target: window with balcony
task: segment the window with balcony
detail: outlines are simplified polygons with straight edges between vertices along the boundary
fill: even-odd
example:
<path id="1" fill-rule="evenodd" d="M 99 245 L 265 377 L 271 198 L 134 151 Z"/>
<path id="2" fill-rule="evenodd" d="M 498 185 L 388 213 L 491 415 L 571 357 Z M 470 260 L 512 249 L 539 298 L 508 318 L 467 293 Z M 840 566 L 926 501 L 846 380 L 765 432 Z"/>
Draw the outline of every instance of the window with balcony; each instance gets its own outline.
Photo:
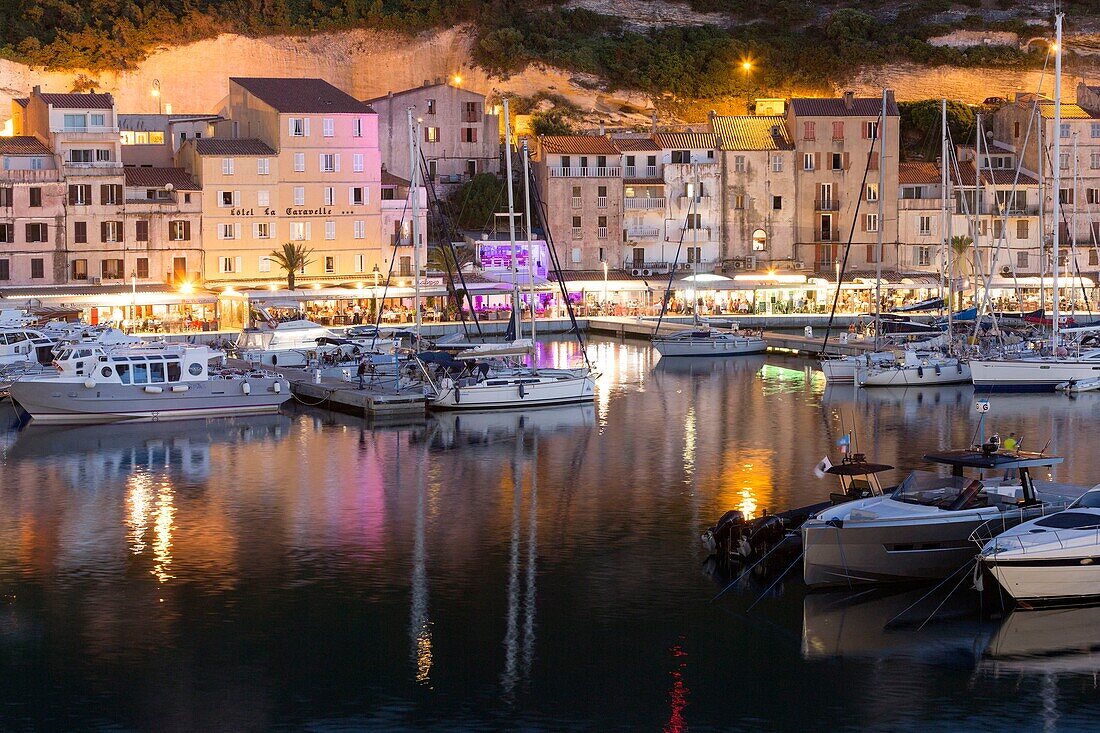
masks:
<path id="1" fill-rule="evenodd" d="M 233 175 L 235 166 L 233 158 L 222 158 L 222 175 Z"/>
<path id="2" fill-rule="evenodd" d="M 702 228 L 701 215 L 699 214 L 689 214 L 686 218 L 685 228 L 691 230 L 697 230 Z"/>
<path id="3" fill-rule="evenodd" d="M 72 261 L 71 270 L 71 278 L 75 281 L 86 281 L 88 278 L 88 263 L 87 259 L 76 259 Z"/>
<path id="4" fill-rule="evenodd" d="M 580 208 L 582 204 L 582 190 L 580 186 L 573 186 L 571 193 L 571 208 Z"/>
<path id="5" fill-rule="evenodd" d="M 119 280 L 124 279 L 125 275 L 124 266 L 124 260 L 111 258 L 113 259 L 105 259 L 101 261 L 101 277 L 105 280 Z"/>
<path id="6" fill-rule="evenodd" d="M 113 154 L 111 149 L 96 149 L 96 162 L 110 162 L 113 158 Z"/>
<path id="7" fill-rule="evenodd" d="M 25 228 L 26 240 L 29 243 L 44 243 L 48 241 L 48 235 L 47 224 L 43 223 L 28 223 Z"/>
<path id="8" fill-rule="evenodd" d="M 582 239 L 582 228 L 581 217 L 575 215 L 572 219 L 572 239 Z"/>
<path id="9" fill-rule="evenodd" d="M 323 137 L 334 137 L 334 118 L 323 118 L 322 122 L 323 132 Z"/>
<path id="10" fill-rule="evenodd" d="M 609 219 L 605 216 L 599 216 L 597 220 L 597 237 L 600 239 L 606 239 L 608 236 L 608 228 L 607 223 Z"/>
<path id="11" fill-rule="evenodd" d="M 86 116 L 83 114 L 65 114 L 63 118 L 63 126 L 66 131 L 80 131 L 86 129 Z"/>
<path id="12" fill-rule="evenodd" d="M 919 218 L 919 236 L 931 236 L 932 232 L 932 217 L 928 215 L 921 215 Z"/>
<path id="13" fill-rule="evenodd" d="M 94 159 L 94 151 L 91 149 L 70 149 L 68 152 L 68 162 L 70 163 L 79 164 L 92 163 Z"/>
<path id="14" fill-rule="evenodd" d="M 597 190 L 597 208 L 607 208 L 607 186 L 599 186 Z"/>

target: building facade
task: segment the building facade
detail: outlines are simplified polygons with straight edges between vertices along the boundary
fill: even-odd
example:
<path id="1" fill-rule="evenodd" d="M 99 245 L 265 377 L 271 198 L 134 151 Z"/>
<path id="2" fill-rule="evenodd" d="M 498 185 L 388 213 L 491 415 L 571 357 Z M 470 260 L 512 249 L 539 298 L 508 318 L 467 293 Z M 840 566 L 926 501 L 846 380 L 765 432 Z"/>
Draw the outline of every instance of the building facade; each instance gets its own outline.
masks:
<path id="1" fill-rule="evenodd" d="M 422 120 L 421 149 L 432 182 L 442 187 L 441 193 L 450 186 L 457 185 L 480 173 L 500 174 L 500 123 L 498 115 L 486 106 L 486 96 L 450 83 L 426 81 L 421 87 L 392 93 L 367 101 L 378 114 L 378 135 L 382 160 L 388 172 L 411 181 L 408 110 L 413 107 L 413 117 Z"/>
<path id="2" fill-rule="evenodd" d="M 226 116 L 230 126 L 218 125 L 236 133 L 239 137 L 187 138 L 180 150 L 180 160 L 204 190 L 203 217 L 204 280 L 214 284 L 277 283 L 287 276 L 273 263 L 270 254 L 287 242 L 303 245 L 312 252 L 312 260 L 300 275 L 300 282 L 359 280 L 377 264 L 384 273 L 395 254 L 382 233 L 381 202 L 381 170 L 377 132 L 377 117 L 371 107 L 320 79 L 231 78 Z"/>
<path id="3" fill-rule="evenodd" d="M 874 269 L 878 255 L 877 241 L 881 232 L 883 243 L 882 268 L 896 268 L 898 165 L 899 157 L 899 113 L 892 91 L 886 94 L 886 130 L 880 130 L 883 99 L 879 98 L 860 98 L 847 91 L 842 98 L 793 98 L 787 112 L 787 128 L 794 144 L 795 222 L 797 229 L 797 260 L 820 272 L 831 272 L 842 258 L 850 237 L 852 245 L 848 258 L 848 271 Z M 885 171 L 885 187 L 880 191 L 880 165 Z M 884 154 L 880 156 L 878 136 L 881 132 Z M 880 200 L 884 210 L 880 220 Z"/>
<path id="4" fill-rule="evenodd" d="M 214 136 L 215 124 L 221 119 L 218 115 L 148 114 L 119 114 L 119 123 L 123 165 L 130 166 L 172 167 L 181 145 L 188 139 L 197 139 Z"/>
<path id="5" fill-rule="evenodd" d="M 565 136 L 545 136 L 539 139 L 534 162 L 535 173 L 542 196 L 547 205 L 548 225 L 563 269 L 595 270 L 607 265 L 618 268 L 622 250 L 624 182 L 621 164 L 622 153 L 608 137 L 600 135 L 569 135 Z"/>
<path id="6" fill-rule="evenodd" d="M 0 287 L 50 285 L 66 283 L 65 214 L 65 188 L 54 152 L 35 136 L 14 136 L 0 139 L 0 261 Z"/>

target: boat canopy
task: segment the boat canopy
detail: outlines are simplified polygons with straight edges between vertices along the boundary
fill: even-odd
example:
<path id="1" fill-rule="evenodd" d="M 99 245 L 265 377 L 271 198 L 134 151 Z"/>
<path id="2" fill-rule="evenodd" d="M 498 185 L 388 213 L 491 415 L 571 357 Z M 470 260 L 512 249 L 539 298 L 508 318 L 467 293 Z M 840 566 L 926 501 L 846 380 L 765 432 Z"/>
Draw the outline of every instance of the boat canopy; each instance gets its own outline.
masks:
<path id="1" fill-rule="evenodd" d="M 895 467 L 884 464 L 875 464 L 863 462 L 852 462 L 831 466 L 825 473 L 841 476 L 858 476 L 869 475 L 883 472 L 893 470 Z"/>
<path id="2" fill-rule="evenodd" d="M 949 465 L 956 468 L 999 469 L 1022 468 L 1057 465 L 1063 462 L 1063 458 L 1036 452 L 1016 451 L 991 451 L 976 449 L 958 449 L 943 452 L 927 454 L 923 459 L 931 462 Z"/>

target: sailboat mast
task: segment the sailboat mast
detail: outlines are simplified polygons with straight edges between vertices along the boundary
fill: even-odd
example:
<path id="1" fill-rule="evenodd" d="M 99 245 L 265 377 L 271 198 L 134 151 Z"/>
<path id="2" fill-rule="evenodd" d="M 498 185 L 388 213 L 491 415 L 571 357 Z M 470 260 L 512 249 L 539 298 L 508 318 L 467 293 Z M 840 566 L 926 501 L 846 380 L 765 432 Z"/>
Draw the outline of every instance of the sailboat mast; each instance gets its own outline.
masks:
<path id="1" fill-rule="evenodd" d="M 1052 194 L 1053 224 L 1052 268 L 1053 294 L 1052 317 L 1052 347 L 1058 347 L 1060 340 L 1059 264 L 1060 252 L 1060 231 L 1061 137 L 1061 94 L 1062 72 L 1062 30 L 1063 14 L 1059 12 L 1056 16 L 1055 67 L 1055 86 L 1052 165 L 1053 171 Z"/>
<path id="2" fill-rule="evenodd" d="M 883 88 L 880 120 L 877 131 L 879 154 L 878 166 L 879 170 L 879 178 L 877 195 L 878 199 L 876 257 L 875 326 L 876 352 L 881 344 L 881 296 L 885 203 L 885 173 L 886 167 L 884 143 L 886 132 L 886 116 L 887 93 Z"/>
<path id="3" fill-rule="evenodd" d="M 1078 162 L 1078 132 L 1073 132 L 1073 187 L 1071 195 L 1071 216 L 1070 239 L 1069 243 L 1070 253 L 1068 260 L 1069 277 L 1070 285 L 1069 289 L 1071 314 L 1076 314 L 1076 287 L 1074 270 L 1077 259 L 1077 218 L 1078 208 L 1077 204 L 1079 175 Z"/>
<path id="4" fill-rule="evenodd" d="M 411 184 L 410 195 L 411 203 L 410 207 L 412 220 L 411 224 L 413 253 L 414 299 L 416 348 L 419 349 L 422 324 L 420 281 L 420 258 L 419 199 L 418 191 L 420 175 L 420 138 L 419 133 L 420 127 L 419 120 L 414 120 L 413 108 L 407 109 L 410 141 L 410 160 Z"/>
<path id="5" fill-rule="evenodd" d="M 951 238 L 951 219 L 948 206 L 950 181 L 949 152 L 949 138 L 947 120 L 947 101 L 945 97 L 941 102 L 941 126 L 942 130 L 941 151 L 941 227 L 943 256 L 940 282 L 941 290 L 941 296 L 947 309 L 948 327 L 948 334 L 949 342 L 953 337 L 953 305 L 950 300 L 951 291 L 950 284 Z"/>
<path id="6" fill-rule="evenodd" d="M 516 329 L 516 338 L 521 337 L 521 328 L 519 302 L 519 291 L 517 261 L 515 221 L 515 215 L 513 193 L 513 183 L 511 133 L 508 98 L 504 98 L 503 105 L 505 128 L 505 147 L 506 179 L 508 206 L 508 219 L 511 263 L 512 295 L 512 316 Z"/>
<path id="7" fill-rule="evenodd" d="M 533 342 L 536 337 L 536 293 L 533 237 L 531 227 L 531 218 L 530 175 L 528 142 L 525 137 L 522 143 L 523 173 L 524 177 L 524 206 L 526 235 L 528 254 L 527 253 L 531 318 L 531 338 Z"/>
<path id="8" fill-rule="evenodd" d="M 697 282 L 698 268 L 698 231 L 699 225 L 698 216 L 698 205 L 701 198 L 699 194 L 700 178 L 697 164 L 695 170 L 695 183 L 692 192 L 692 199 L 689 203 L 689 214 L 693 209 L 695 215 L 691 216 L 692 232 L 692 251 L 690 259 L 692 259 L 692 304 L 693 322 L 699 323 Z"/>

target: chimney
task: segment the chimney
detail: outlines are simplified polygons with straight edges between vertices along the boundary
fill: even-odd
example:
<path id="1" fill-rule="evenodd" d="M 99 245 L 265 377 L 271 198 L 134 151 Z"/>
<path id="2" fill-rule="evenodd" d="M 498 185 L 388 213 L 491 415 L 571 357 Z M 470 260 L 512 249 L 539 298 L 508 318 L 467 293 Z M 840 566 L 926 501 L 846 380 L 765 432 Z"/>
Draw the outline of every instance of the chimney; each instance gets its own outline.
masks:
<path id="1" fill-rule="evenodd" d="M 656 135 L 658 131 L 658 126 L 657 122 L 658 118 L 656 109 L 651 114 L 651 130 L 652 134 Z"/>
<path id="2" fill-rule="evenodd" d="M 599 133 L 600 137 L 605 135 L 605 128 L 604 121 L 600 120 L 598 128 Z"/>
<path id="3" fill-rule="evenodd" d="M 424 79 L 423 82 L 422 86 L 424 87 L 428 87 L 431 85 L 431 81 L 428 79 Z"/>
<path id="4" fill-rule="evenodd" d="M 41 93 L 41 86 L 39 85 L 34 85 L 32 89 L 32 94 L 35 95 L 40 95 Z"/>
<path id="5" fill-rule="evenodd" d="M 771 129 L 771 133 L 774 139 L 775 138 L 779 137 L 779 126 L 777 125 L 772 125 Z"/>
<path id="6" fill-rule="evenodd" d="M 843 99 L 845 108 L 849 110 L 853 109 L 854 103 L 854 91 L 849 90 L 844 92 Z"/>
<path id="7" fill-rule="evenodd" d="M 887 108 L 887 114 L 889 114 L 889 109 L 896 105 L 895 94 L 894 89 L 886 89 L 885 93 Z"/>

